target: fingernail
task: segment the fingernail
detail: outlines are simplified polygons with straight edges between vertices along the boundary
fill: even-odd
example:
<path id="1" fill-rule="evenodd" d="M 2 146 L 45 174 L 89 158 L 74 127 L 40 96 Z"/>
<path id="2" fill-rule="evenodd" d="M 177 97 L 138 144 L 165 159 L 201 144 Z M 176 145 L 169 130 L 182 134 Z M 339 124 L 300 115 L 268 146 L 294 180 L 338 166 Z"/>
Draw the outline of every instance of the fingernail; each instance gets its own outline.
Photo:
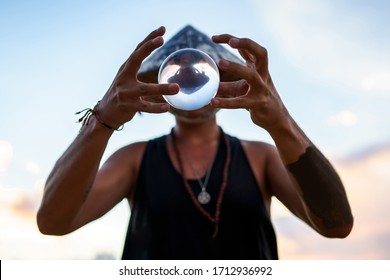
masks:
<path id="1" fill-rule="evenodd" d="M 218 106 L 220 103 L 220 101 L 219 100 L 214 98 L 214 99 L 211 100 L 212 105 L 214 106 Z"/>
<path id="2" fill-rule="evenodd" d="M 162 43 L 163 39 L 161 36 L 159 36 L 157 37 L 152 40 L 153 44 L 157 45 Z"/>
<path id="3" fill-rule="evenodd" d="M 170 84 L 168 87 L 169 92 L 172 93 L 176 93 L 178 91 L 178 87 L 177 84 Z"/>
<path id="4" fill-rule="evenodd" d="M 233 47 L 234 47 L 238 46 L 239 42 L 239 39 L 235 38 L 233 38 L 229 40 L 229 45 Z"/>
<path id="5" fill-rule="evenodd" d="M 165 104 L 161 105 L 160 109 L 163 111 L 168 111 L 169 109 L 169 105 L 168 104 Z"/>

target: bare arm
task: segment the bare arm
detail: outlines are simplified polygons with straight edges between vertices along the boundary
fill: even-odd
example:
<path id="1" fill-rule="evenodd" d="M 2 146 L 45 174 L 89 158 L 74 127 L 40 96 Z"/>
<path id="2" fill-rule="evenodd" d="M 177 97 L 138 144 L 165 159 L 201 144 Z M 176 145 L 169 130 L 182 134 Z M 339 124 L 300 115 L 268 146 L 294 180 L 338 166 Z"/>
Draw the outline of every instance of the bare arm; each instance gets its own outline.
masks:
<path id="1" fill-rule="evenodd" d="M 88 121 L 83 127 L 80 133 L 55 165 L 47 180 L 42 201 L 37 216 L 37 221 L 40 231 L 46 234 L 66 234 L 103 215 L 128 194 L 128 189 L 134 181 L 136 174 L 132 172 L 142 149 L 139 145 L 132 146 L 128 149 L 136 149 L 137 153 L 129 153 L 131 157 L 126 157 L 126 151 L 122 150 L 116 153 L 104 164 L 102 168 L 98 171 L 101 159 L 112 132 L 109 127 L 116 128 L 131 120 L 137 112 L 161 113 L 169 111 L 169 105 L 164 103 L 153 103 L 145 100 L 152 97 L 177 93 L 179 89 L 177 84 L 166 85 L 148 84 L 138 81 L 137 76 L 138 70 L 143 60 L 154 50 L 163 44 L 162 36 L 165 32 L 165 28 L 161 27 L 151 33 L 140 43 L 132 54 L 121 67 L 112 84 L 98 106 L 94 110 Z"/>
<path id="2" fill-rule="evenodd" d="M 108 141 L 112 133 L 111 131 L 97 123 L 95 119 L 91 119 L 90 124 L 84 128 L 74 141 L 56 163 L 47 180 L 44 191 L 44 195 L 38 212 L 37 219 L 38 225 L 41 232 L 47 234 L 64 234 L 72 231 L 81 226 L 74 223 L 76 217 L 87 198 L 93 185 L 99 166 L 101 159 Z"/>
<path id="3" fill-rule="evenodd" d="M 249 111 L 252 121 L 269 132 L 275 143 L 279 154 L 270 153 L 267 164 L 267 174 L 271 183 L 272 192 L 296 214 L 324 236 L 343 237 L 348 235 L 352 228 L 353 220 L 350 208 L 342 182 L 329 162 L 314 146 L 309 139 L 302 131 L 291 117 L 281 100 L 273 83 L 268 70 L 268 60 L 267 51 L 261 46 L 249 39 L 239 39 L 227 34 L 212 37 L 215 43 L 226 43 L 238 50 L 246 62 L 246 66 L 223 60 L 219 63 L 220 68 L 239 76 L 242 80 L 231 83 L 221 83 L 218 95 L 220 96 L 212 101 L 214 106 L 224 108 L 244 108 Z M 282 173 L 276 173 L 272 170 L 283 170 Z"/>

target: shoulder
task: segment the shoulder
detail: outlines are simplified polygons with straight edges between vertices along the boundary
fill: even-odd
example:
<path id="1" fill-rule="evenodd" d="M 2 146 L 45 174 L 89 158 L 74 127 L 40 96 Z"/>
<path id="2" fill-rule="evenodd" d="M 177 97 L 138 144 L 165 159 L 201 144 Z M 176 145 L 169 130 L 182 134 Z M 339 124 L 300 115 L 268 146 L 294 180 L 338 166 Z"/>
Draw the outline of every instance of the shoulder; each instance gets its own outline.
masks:
<path id="1" fill-rule="evenodd" d="M 131 160 L 137 158 L 142 157 L 143 154 L 149 141 L 143 141 L 139 142 L 135 142 L 122 147 L 117 150 L 112 156 L 113 158 L 127 160 Z"/>
<path id="2" fill-rule="evenodd" d="M 143 154 L 144 151 L 149 141 L 141 141 L 139 142 L 135 142 L 127 145 L 119 149 L 118 149 L 116 153 L 130 155 L 136 155 Z"/>
<path id="3" fill-rule="evenodd" d="M 274 145 L 268 143 L 257 141 L 245 141 L 241 140 L 242 145 L 245 152 L 247 156 L 249 161 L 254 169 L 261 169 L 257 171 L 263 174 L 267 177 L 271 174 L 279 174 L 284 170 L 284 165 L 280 157 L 279 153 L 277 149 Z"/>
<path id="4" fill-rule="evenodd" d="M 273 158 L 278 155 L 276 148 L 272 145 L 265 142 L 259 141 L 241 140 L 240 138 L 240 143 L 243 149 L 253 173 L 255 177 L 263 197 L 266 208 L 269 214 L 272 191 L 269 185 L 269 181 L 267 177 L 267 171 L 269 168 Z"/>
<path id="5" fill-rule="evenodd" d="M 273 145 L 262 141 L 250 140 L 242 139 L 232 135 L 226 134 L 229 138 L 233 146 L 242 148 L 252 167 L 256 166 L 259 161 L 264 163 L 266 161 L 271 158 L 278 157 L 278 153 L 276 147 Z"/>
<path id="6" fill-rule="evenodd" d="M 266 159 L 269 157 L 273 157 L 277 154 L 277 150 L 275 146 L 271 144 L 265 142 L 257 141 L 244 140 L 240 139 L 240 142 L 247 155 L 255 158 L 259 158 Z"/>
<path id="7" fill-rule="evenodd" d="M 115 154 L 128 157 L 128 156 L 133 157 L 138 157 L 143 155 L 148 145 L 148 144 L 155 143 L 161 143 L 167 135 L 162 135 L 164 136 L 161 136 L 144 141 L 140 141 L 129 144 L 125 146 L 124 146 L 116 151 Z"/>
<path id="8" fill-rule="evenodd" d="M 246 155 L 251 166 L 254 172 L 260 176 L 260 174 L 265 174 L 271 163 L 278 159 L 279 155 L 277 150 L 275 146 L 271 144 L 259 141 L 240 140 L 240 142 Z"/>
<path id="9" fill-rule="evenodd" d="M 138 171 L 138 169 L 142 161 L 143 157 L 144 154 L 147 148 L 150 144 L 162 143 L 165 137 L 165 135 L 159 137 L 144 141 L 140 141 L 129 144 L 117 150 L 112 156 L 112 158 L 119 161 L 120 162 L 130 164 L 135 171 Z"/>
<path id="10" fill-rule="evenodd" d="M 110 181 L 115 182 L 115 186 L 121 185 L 125 190 L 124 192 L 131 205 L 135 188 L 135 187 L 142 162 L 144 153 L 148 144 L 151 141 L 142 141 L 129 144 L 120 148 L 109 157 L 99 172 L 103 172 L 111 177 Z"/>
<path id="11" fill-rule="evenodd" d="M 120 148 L 111 155 L 106 161 L 102 167 L 99 172 L 102 173 L 102 172 L 115 178 L 124 178 L 125 181 L 129 181 L 130 185 L 134 184 L 142 159 L 144 152 L 148 142 L 146 141 L 132 143 Z"/>

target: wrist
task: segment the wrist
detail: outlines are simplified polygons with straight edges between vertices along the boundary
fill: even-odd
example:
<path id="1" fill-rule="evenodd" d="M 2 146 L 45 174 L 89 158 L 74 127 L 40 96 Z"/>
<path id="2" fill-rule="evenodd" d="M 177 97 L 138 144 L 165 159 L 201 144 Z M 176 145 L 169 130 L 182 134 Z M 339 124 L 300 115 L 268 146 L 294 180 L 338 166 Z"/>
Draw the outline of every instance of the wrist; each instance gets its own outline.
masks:
<path id="1" fill-rule="evenodd" d="M 305 134 L 299 127 L 293 119 L 289 116 L 282 122 L 268 130 L 270 135 L 274 141 L 284 162 L 289 163 L 295 161 L 305 152 L 306 148 L 312 144 Z"/>
<path id="2" fill-rule="evenodd" d="M 83 113 L 85 114 L 78 120 L 79 124 L 80 122 L 82 123 L 82 127 L 87 126 L 88 126 L 90 119 L 93 116 L 98 123 L 99 123 L 106 128 L 112 131 L 120 131 L 123 129 L 124 125 L 119 125 L 119 127 L 115 127 L 111 125 L 106 123 L 101 117 L 98 109 L 99 109 L 100 102 L 99 100 L 93 109 L 89 108 L 84 109 L 81 111 L 74 113 L 77 115 Z"/>
<path id="3" fill-rule="evenodd" d="M 83 122 L 82 126 L 80 129 L 80 133 L 84 133 L 89 135 L 93 135 L 98 134 L 98 135 L 110 137 L 113 133 L 115 130 L 107 128 L 105 125 L 96 118 L 96 115 L 90 115 L 87 122 Z"/>

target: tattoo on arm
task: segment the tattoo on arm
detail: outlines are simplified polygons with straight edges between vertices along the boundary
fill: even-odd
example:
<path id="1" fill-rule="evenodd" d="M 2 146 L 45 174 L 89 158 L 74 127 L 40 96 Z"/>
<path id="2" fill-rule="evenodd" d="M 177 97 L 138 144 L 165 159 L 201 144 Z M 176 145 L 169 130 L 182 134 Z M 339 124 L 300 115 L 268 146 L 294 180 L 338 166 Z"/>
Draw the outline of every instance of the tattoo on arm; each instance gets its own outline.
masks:
<path id="1" fill-rule="evenodd" d="M 350 224 L 353 220 L 349 203 L 342 183 L 338 175 L 327 159 L 321 153 L 318 149 L 313 146 L 309 146 L 296 162 L 286 165 L 287 170 L 292 174 L 298 183 L 302 191 L 304 200 L 310 211 L 323 221 L 325 226 L 331 229 Z"/>

